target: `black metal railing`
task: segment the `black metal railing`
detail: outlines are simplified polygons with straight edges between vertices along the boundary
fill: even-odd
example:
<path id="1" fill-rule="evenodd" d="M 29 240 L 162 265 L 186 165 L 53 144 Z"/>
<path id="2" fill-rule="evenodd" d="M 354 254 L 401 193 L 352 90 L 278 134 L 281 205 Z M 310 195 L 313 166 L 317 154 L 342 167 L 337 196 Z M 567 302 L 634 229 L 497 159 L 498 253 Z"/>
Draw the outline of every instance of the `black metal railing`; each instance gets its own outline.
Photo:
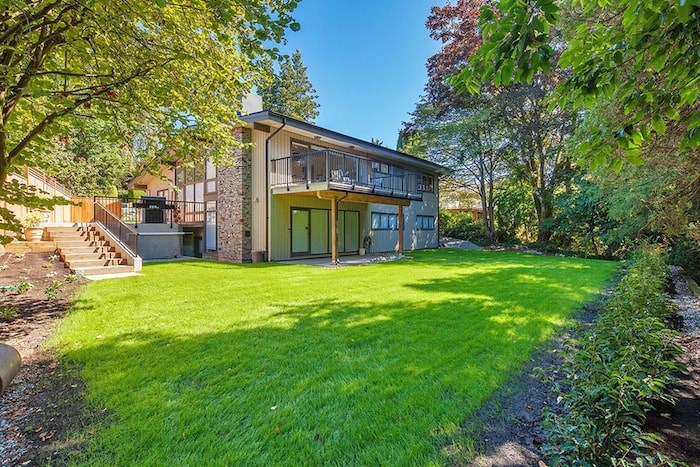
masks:
<path id="1" fill-rule="evenodd" d="M 310 184 L 318 182 L 327 182 L 329 187 L 346 191 L 355 191 L 380 195 L 422 200 L 422 174 L 406 168 L 333 150 L 320 150 L 272 160 L 270 182 L 273 187 L 285 186 L 289 189 L 293 186 L 301 184 L 309 188 Z"/>
<path id="2" fill-rule="evenodd" d="M 95 202 L 94 205 L 94 221 L 102 226 L 116 237 L 119 241 L 133 256 L 137 256 L 138 246 L 138 233 L 119 219 L 110 211 L 108 207 Z"/>
<path id="3" fill-rule="evenodd" d="M 95 206 L 100 205 L 105 208 L 116 218 L 122 222 L 136 229 L 142 224 L 169 224 L 172 228 L 173 224 L 205 224 L 205 202 L 196 202 L 174 201 L 158 197 L 127 198 L 111 197 L 95 197 Z"/>

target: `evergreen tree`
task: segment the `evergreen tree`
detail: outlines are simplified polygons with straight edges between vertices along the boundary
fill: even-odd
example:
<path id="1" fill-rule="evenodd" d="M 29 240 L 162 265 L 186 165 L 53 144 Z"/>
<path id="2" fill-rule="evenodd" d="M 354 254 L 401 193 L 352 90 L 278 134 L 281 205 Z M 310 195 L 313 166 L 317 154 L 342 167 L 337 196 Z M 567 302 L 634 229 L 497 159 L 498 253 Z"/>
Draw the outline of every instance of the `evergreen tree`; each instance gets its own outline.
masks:
<path id="1" fill-rule="evenodd" d="M 311 122 L 318 116 L 318 97 L 307 75 L 307 68 L 303 65 L 301 54 L 298 50 L 291 56 L 281 63 L 279 74 L 275 75 L 272 69 L 272 63 L 268 61 L 264 66 L 268 68 L 268 74 L 271 78 L 259 86 L 258 92 L 263 99 L 264 107 L 269 110 L 273 110 L 292 117 Z"/>

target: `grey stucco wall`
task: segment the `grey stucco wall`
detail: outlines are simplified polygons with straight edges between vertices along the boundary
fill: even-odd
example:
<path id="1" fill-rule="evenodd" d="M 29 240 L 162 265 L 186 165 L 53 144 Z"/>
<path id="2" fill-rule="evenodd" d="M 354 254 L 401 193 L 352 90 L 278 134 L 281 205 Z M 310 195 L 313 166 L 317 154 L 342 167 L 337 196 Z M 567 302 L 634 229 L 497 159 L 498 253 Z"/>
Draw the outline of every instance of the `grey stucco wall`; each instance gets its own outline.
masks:
<path id="1" fill-rule="evenodd" d="M 422 201 L 412 201 L 410 206 L 404 207 L 404 247 L 405 251 L 430 248 L 437 248 L 439 244 L 438 221 L 438 194 L 425 193 Z M 371 230 L 371 212 L 377 212 L 398 214 L 398 206 L 379 204 L 368 204 L 365 224 L 372 239 L 372 252 L 390 252 L 398 250 L 398 231 L 376 230 Z M 416 224 L 418 215 L 433 216 L 435 220 L 435 230 L 418 230 Z"/>
<path id="2" fill-rule="evenodd" d="M 175 225 L 171 228 L 169 224 L 139 224 L 137 230 L 138 234 L 138 254 L 143 259 L 168 259 L 182 256 L 182 244 L 183 234 L 179 226 Z"/>

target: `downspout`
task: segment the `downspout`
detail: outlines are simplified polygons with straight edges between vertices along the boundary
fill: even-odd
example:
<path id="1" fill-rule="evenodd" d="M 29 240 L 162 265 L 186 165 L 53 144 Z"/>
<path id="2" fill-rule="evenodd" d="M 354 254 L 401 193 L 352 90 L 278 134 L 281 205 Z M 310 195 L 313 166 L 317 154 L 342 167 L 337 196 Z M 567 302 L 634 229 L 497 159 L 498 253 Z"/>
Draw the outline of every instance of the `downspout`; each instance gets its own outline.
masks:
<path id="1" fill-rule="evenodd" d="M 269 153 L 269 143 L 275 135 L 276 136 L 286 125 L 286 118 L 282 116 L 282 125 L 266 138 L 265 145 L 265 174 L 266 180 L 265 203 L 266 221 L 265 228 L 266 250 L 267 261 L 270 261 L 270 252 L 271 254 L 270 245 L 269 229 L 270 219 L 270 198 L 269 200 L 270 192 Z"/>

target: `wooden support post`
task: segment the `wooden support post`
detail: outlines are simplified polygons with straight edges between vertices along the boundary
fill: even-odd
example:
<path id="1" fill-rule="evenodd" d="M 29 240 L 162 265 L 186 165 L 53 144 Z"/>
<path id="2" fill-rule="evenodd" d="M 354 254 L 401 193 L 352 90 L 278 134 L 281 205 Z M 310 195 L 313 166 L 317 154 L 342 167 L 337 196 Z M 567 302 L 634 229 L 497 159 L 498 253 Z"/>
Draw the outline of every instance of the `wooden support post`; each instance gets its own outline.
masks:
<path id="1" fill-rule="evenodd" d="M 331 238 L 332 260 L 332 264 L 337 264 L 338 259 L 337 238 L 337 210 L 338 200 L 332 197 L 331 202 Z"/>
<path id="2" fill-rule="evenodd" d="M 404 227 L 403 206 L 399 204 L 398 209 L 398 233 L 399 237 L 398 244 L 398 253 L 403 255 L 404 249 Z"/>

